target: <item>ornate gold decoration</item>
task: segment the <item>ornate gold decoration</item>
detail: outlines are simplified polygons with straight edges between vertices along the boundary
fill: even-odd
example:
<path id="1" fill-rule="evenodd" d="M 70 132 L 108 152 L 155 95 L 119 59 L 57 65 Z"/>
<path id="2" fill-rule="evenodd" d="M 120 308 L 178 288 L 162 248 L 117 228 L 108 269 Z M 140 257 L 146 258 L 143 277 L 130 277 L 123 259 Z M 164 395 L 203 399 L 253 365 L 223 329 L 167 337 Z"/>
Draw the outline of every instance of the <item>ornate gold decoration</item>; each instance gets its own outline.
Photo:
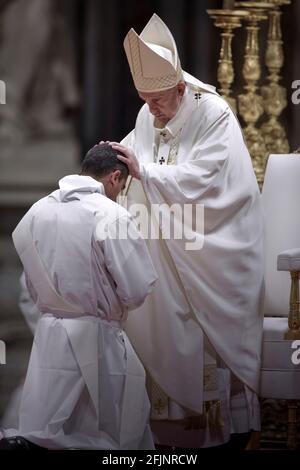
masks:
<path id="1" fill-rule="evenodd" d="M 222 39 L 217 77 L 220 86 L 219 91 L 220 93 L 234 110 L 236 113 L 236 99 L 231 96 L 231 87 L 234 80 L 234 72 L 232 58 L 232 40 L 234 35 L 233 30 L 237 28 L 241 27 L 241 18 L 248 16 L 248 12 L 246 11 L 221 9 L 217 10 L 207 10 L 207 12 L 215 21 L 215 26 L 221 29 L 221 41 Z"/>
<path id="2" fill-rule="evenodd" d="M 269 119 L 261 127 L 261 132 L 265 142 L 268 154 L 273 153 L 289 153 L 290 148 L 283 125 L 279 121 L 279 117 L 283 110 L 287 105 L 287 93 L 285 88 L 277 83 L 281 80 L 280 71 L 284 62 L 282 34 L 280 21 L 282 13 L 279 8 L 283 5 L 291 4 L 291 0 L 269 0 L 268 2 L 273 7 L 269 13 L 269 23 L 268 38 L 265 58 L 265 62 L 269 72 L 268 81 L 270 83 L 260 88 L 264 104 L 264 109 Z"/>
<path id="3" fill-rule="evenodd" d="M 151 418 L 159 420 L 168 418 L 168 402 L 169 398 L 156 382 L 149 377 L 149 384 L 148 382 L 149 389 L 149 393 L 151 404 Z"/>
<path id="4" fill-rule="evenodd" d="M 195 413 L 177 421 L 181 421 L 181 422 L 185 429 L 204 429 L 208 427 L 213 428 L 219 428 L 224 426 L 224 423 L 221 412 L 221 403 L 220 399 L 206 399 L 203 401 L 202 412 L 200 415 Z M 170 398 L 152 378 L 148 376 L 147 388 L 151 404 L 151 419 L 158 420 L 169 420 L 169 402 Z M 204 367 L 203 383 L 204 397 L 211 392 L 218 391 L 217 374 L 217 369 L 216 364 L 206 364 Z"/>
<path id="5" fill-rule="evenodd" d="M 162 412 L 165 407 L 165 406 L 162 400 L 160 398 L 158 399 L 157 399 L 153 406 L 158 415 L 162 415 Z"/>
<path id="6" fill-rule="evenodd" d="M 261 70 L 259 56 L 259 46 L 258 35 L 260 27 L 259 23 L 267 19 L 266 10 L 273 8 L 269 3 L 263 2 L 255 2 L 243 1 L 236 3 L 238 7 L 246 8 L 249 14 L 245 19 L 247 34 L 245 56 L 242 72 L 246 83 L 244 87 L 245 93 L 238 95 L 238 104 L 239 112 L 246 124 L 244 129 L 244 133 L 248 148 L 253 161 L 254 168 L 258 182 L 261 185 L 263 181 L 267 149 L 263 138 L 259 130 L 255 125 L 264 112 L 263 99 L 257 92 L 258 88 L 257 83 L 261 75 Z"/>
<path id="7" fill-rule="evenodd" d="M 180 142 L 180 138 L 182 130 L 182 127 L 177 133 L 171 140 L 170 142 L 170 146 L 167 158 L 163 158 L 160 160 L 158 160 L 158 156 L 156 153 L 154 156 L 154 162 L 157 163 L 164 164 L 162 163 L 167 163 L 168 165 L 172 165 L 176 164 L 176 160 L 179 148 Z M 161 134 L 162 136 L 164 131 L 163 130 Z"/>
<path id="8" fill-rule="evenodd" d="M 278 400 L 266 398 L 260 398 L 261 416 L 262 423 L 261 436 L 261 443 L 263 448 L 272 448 L 283 449 L 287 447 L 287 446 L 292 449 L 299 448 L 300 443 L 299 426 L 299 414 L 297 417 L 297 413 L 300 409 L 300 400 Z"/>
<path id="9" fill-rule="evenodd" d="M 300 271 L 291 271 L 290 273 L 292 284 L 291 282 L 290 303 L 290 309 L 289 313 L 288 322 L 289 330 L 285 334 L 284 338 L 288 340 L 293 340 L 300 339 L 300 323 L 299 300 L 299 281 Z"/>

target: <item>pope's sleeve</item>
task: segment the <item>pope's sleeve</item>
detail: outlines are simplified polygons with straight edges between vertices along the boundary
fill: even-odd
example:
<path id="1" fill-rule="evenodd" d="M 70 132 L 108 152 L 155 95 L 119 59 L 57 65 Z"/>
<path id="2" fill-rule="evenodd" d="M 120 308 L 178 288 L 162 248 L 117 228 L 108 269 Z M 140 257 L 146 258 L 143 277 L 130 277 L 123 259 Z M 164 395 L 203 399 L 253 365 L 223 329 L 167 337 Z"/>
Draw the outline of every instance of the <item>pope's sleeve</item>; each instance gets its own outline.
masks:
<path id="1" fill-rule="evenodd" d="M 157 275 L 148 251 L 145 241 L 141 236 L 134 222 L 129 215 L 120 217 L 107 228 L 106 236 L 102 243 L 106 266 L 116 285 L 116 292 L 123 305 L 130 309 L 136 308 L 142 304 L 153 288 L 157 279 Z"/>
<path id="2" fill-rule="evenodd" d="M 218 113 L 208 117 L 206 127 L 193 146 L 191 158 L 181 164 L 176 165 L 140 164 L 141 180 L 145 191 L 152 203 L 162 199 L 169 203 L 190 203 L 200 199 L 213 185 L 218 185 L 220 180 L 218 180 L 222 170 L 226 164 L 230 151 L 230 138 L 229 121 L 233 118 L 227 106 L 226 108 L 220 109 Z"/>

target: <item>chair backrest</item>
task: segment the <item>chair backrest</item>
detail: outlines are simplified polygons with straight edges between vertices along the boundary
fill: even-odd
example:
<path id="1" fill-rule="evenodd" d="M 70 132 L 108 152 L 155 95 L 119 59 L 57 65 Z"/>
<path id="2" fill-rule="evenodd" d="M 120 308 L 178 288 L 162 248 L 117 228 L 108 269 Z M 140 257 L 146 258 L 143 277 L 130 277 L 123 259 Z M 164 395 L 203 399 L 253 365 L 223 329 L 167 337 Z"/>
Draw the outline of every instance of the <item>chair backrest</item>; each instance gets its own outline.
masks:
<path id="1" fill-rule="evenodd" d="M 277 257 L 280 252 L 287 249 L 300 247 L 300 154 L 290 154 L 288 155 L 270 155 L 268 159 L 262 193 L 262 199 L 265 221 L 265 278 L 266 288 L 264 308 L 264 316 L 288 316 L 289 305 L 290 285 L 291 287 L 289 272 L 277 272 Z"/>

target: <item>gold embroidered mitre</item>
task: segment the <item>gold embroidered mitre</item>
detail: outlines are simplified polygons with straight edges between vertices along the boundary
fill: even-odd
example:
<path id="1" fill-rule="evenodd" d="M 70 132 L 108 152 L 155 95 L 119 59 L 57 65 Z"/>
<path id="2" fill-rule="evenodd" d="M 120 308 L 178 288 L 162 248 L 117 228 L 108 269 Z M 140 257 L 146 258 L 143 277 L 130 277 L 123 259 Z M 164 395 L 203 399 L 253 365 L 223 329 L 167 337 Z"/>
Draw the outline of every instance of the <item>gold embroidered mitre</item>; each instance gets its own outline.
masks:
<path id="1" fill-rule="evenodd" d="M 170 31 L 163 21 L 155 14 L 154 14 L 139 36 L 134 29 L 130 29 L 124 40 L 124 47 L 136 89 L 142 92 L 156 92 L 166 90 L 176 86 L 183 76 L 179 58 L 175 41 Z"/>

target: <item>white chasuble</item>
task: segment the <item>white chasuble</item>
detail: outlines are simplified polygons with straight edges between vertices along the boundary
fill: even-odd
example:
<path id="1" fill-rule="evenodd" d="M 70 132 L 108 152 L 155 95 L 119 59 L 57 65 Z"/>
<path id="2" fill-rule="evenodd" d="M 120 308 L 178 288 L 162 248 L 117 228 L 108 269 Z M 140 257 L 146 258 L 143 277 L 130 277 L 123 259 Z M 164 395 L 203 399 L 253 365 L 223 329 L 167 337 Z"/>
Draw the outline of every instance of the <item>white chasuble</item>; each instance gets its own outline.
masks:
<path id="1" fill-rule="evenodd" d="M 142 226 L 144 217 L 152 215 L 152 228 L 158 223 L 160 236 L 153 239 L 149 230 L 145 235 L 150 253 L 158 274 L 158 282 L 143 306 L 133 312 L 127 322 L 126 331 L 157 389 L 153 391 L 152 418 L 174 420 L 206 411 L 202 403 L 219 398 L 230 405 L 227 393 L 231 386 L 232 378 L 243 384 L 237 395 L 252 410 L 245 428 L 258 428 L 257 401 L 252 398 L 258 390 L 262 330 L 263 254 L 263 225 L 259 191 L 248 152 L 237 120 L 226 102 L 207 86 L 187 74 L 186 79 L 189 83 L 178 113 L 160 130 L 146 104 L 140 110 L 134 129 L 122 142 L 133 149 L 140 163 L 141 181 L 132 179 L 127 188 L 127 208 Z M 181 239 L 170 236 L 162 239 L 163 217 L 153 216 L 153 205 L 171 206 L 178 204 L 184 214 L 185 206 L 203 207 L 203 221 L 194 228 L 184 226 L 193 240 L 184 233 Z M 222 414 L 232 433 L 231 416 Z M 137 203 L 144 204 L 147 212 L 138 210 Z M 204 386 L 215 381 L 216 387 Z"/>

